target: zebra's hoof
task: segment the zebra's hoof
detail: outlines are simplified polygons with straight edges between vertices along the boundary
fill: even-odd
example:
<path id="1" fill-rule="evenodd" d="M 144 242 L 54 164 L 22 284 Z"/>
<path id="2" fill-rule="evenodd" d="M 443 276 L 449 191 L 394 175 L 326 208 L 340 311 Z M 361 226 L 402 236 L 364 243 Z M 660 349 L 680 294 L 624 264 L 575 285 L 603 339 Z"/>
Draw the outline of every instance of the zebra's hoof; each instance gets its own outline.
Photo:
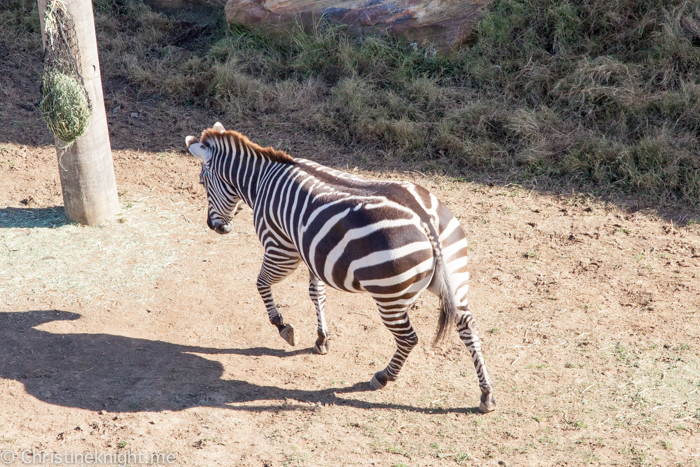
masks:
<path id="1" fill-rule="evenodd" d="M 292 346 L 296 346 L 296 341 L 294 329 L 292 325 L 291 324 L 287 324 L 284 328 L 279 331 L 280 336 L 288 343 Z"/>
<path id="2" fill-rule="evenodd" d="M 313 349 L 314 353 L 321 355 L 324 355 L 328 353 L 330 349 L 329 343 L 327 340 L 325 343 L 321 343 L 321 344 L 317 343 L 315 344 Z"/>
<path id="3" fill-rule="evenodd" d="M 483 393 L 482 392 L 480 405 L 479 409 L 481 413 L 488 413 L 494 411 L 496 408 L 497 404 L 495 399 L 491 392 Z"/>
<path id="4" fill-rule="evenodd" d="M 387 381 L 383 373 L 384 372 L 377 372 L 373 377 L 371 381 L 370 382 L 370 388 L 373 390 L 377 390 L 382 389 L 387 386 Z"/>

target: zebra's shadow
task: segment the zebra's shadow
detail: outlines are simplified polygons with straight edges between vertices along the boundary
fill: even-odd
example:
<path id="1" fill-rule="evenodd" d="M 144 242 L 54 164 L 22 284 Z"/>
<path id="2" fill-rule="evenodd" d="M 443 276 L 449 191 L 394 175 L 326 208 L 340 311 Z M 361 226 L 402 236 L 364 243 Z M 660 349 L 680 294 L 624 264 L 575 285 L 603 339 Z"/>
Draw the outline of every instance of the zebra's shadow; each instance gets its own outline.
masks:
<path id="1" fill-rule="evenodd" d="M 166 410 L 176 411 L 194 407 L 217 407 L 229 409 L 255 411 L 314 410 L 310 404 L 287 404 L 285 400 L 342 405 L 368 409 L 387 408 L 429 413 L 475 413 L 475 408 L 432 409 L 395 404 L 374 403 L 352 398 L 351 394 L 370 390 L 368 382 L 358 383 L 351 387 L 299 390 L 253 384 L 242 380 L 222 379 L 224 369 L 221 363 L 206 358 L 200 355 L 235 354 L 246 356 L 276 356 L 282 358 L 310 352 L 308 348 L 291 352 L 266 348 L 236 349 L 220 349 L 181 345 L 158 341 L 106 334 L 59 334 L 36 329 L 41 324 L 59 320 L 77 320 L 80 314 L 53 310 L 0 313 L 0 377 L 15 380 L 23 384 L 27 393 L 42 401 L 59 406 L 115 412 L 146 412 Z"/>

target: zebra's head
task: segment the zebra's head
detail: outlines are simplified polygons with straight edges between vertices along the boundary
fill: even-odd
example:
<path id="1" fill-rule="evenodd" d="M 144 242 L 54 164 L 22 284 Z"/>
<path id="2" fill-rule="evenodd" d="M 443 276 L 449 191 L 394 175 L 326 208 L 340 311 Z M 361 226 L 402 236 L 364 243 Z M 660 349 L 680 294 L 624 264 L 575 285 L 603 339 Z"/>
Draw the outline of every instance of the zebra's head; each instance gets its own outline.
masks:
<path id="1" fill-rule="evenodd" d="M 213 166 L 214 152 L 211 145 L 205 139 L 201 142 L 189 135 L 186 139 L 186 144 L 191 154 L 202 160 L 202 167 L 200 175 L 200 183 L 204 185 L 208 200 L 208 207 L 207 224 L 210 228 L 220 234 L 228 234 L 233 230 L 232 219 L 242 208 L 242 200 L 219 176 Z M 218 121 L 211 130 L 223 132 L 224 128 Z"/>

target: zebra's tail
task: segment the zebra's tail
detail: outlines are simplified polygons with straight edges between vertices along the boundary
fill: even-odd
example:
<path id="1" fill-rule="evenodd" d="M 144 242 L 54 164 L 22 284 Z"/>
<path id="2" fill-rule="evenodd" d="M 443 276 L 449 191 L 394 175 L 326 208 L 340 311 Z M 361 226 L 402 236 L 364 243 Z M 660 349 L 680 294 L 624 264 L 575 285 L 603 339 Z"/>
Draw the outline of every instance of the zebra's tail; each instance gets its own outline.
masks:
<path id="1" fill-rule="evenodd" d="M 435 260 L 435 270 L 433 280 L 437 286 L 440 303 L 440 312 L 436 336 L 433 345 L 436 346 L 442 343 L 451 330 L 456 319 L 457 313 L 457 306 L 455 300 L 455 296 L 439 239 L 439 235 L 437 229 L 434 225 L 423 222 L 423 227 L 431 243 Z"/>

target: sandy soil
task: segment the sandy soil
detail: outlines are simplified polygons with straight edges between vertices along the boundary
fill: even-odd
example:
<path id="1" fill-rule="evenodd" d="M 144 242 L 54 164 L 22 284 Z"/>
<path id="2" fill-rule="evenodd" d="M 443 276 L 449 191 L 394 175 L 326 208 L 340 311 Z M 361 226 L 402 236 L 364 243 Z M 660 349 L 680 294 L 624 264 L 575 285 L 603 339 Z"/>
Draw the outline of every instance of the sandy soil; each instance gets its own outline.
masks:
<path id="1" fill-rule="evenodd" d="M 206 229 L 206 200 L 198 182 L 198 163 L 184 153 L 184 138 L 215 122 L 216 115 L 136 99 L 114 85 L 105 85 L 122 213 L 98 227 L 82 227 L 65 220 L 53 143 L 35 108 L 39 81 L 9 60 L 0 70 L 0 344 L 0 452 L 171 453 L 174 465 L 319 466 L 356 465 L 399 466 L 450 465 L 700 465 L 700 214 L 662 212 L 625 203 L 537 191 L 496 180 L 482 183 L 444 175 L 425 175 L 395 163 L 386 170 L 381 159 L 355 170 L 352 151 L 259 127 L 252 122 L 222 122 L 268 144 L 370 177 L 412 180 L 430 189 L 456 213 L 470 237 L 473 312 L 480 326 L 487 363 L 497 387 L 498 411 L 485 416 L 476 412 L 480 395 L 468 353 L 456 336 L 440 348 L 430 346 L 437 322 L 437 300 L 424 295 L 410 313 L 421 342 L 411 355 L 398 382 L 379 392 L 370 392 L 368 381 L 389 359 L 395 347 L 368 296 L 328 292 L 327 316 L 332 337 L 330 355 L 314 356 L 315 316 L 307 294 L 307 272 L 301 268 L 274 291 L 285 319 L 296 326 L 299 343 L 291 349 L 269 323 L 254 284 L 262 254 L 248 209 L 237 218 L 235 233 L 222 237 Z"/>

